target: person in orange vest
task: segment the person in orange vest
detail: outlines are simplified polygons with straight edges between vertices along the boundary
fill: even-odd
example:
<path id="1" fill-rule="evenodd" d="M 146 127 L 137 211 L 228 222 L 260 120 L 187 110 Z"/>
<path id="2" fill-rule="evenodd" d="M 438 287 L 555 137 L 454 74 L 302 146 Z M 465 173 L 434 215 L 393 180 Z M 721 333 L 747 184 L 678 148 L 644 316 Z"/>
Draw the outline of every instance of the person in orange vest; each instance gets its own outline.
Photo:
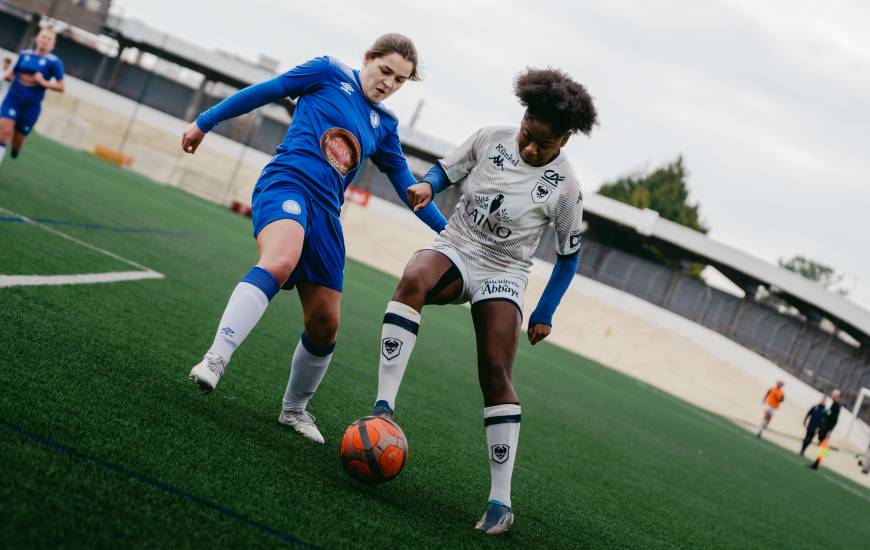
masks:
<path id="1" fill-rule="evenodd" d="M 783 380 L 778 380 L 775 385 L 768 390 L 762 401 L 764 408 L 764 414 L 763 419 L 758 428 L 756 437 L 760 438 L 764 430 L 768 425 L 773 415 L 785 398 L 782 388 L 784 384 Z"/>

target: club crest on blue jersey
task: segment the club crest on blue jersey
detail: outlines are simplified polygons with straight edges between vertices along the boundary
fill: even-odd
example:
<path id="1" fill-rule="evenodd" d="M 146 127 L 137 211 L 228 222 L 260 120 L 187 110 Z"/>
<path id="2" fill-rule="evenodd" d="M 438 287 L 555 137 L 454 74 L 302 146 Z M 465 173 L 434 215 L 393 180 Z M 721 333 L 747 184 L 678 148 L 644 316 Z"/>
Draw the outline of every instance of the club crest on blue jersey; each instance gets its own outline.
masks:
<path id="1" fill-rule="evenodd" d="M 370 117 L 370 121 L 371 125 L 373 128 L 377 128 L 379 126 L 380 120 L 379 114 L 374 110 L 371 110 Z"/>
<path id="2" fill-rule="evenodd" d="M 401 340 L 393 337 L 388 337 L 383 339 L 382 344 L 382 353 L 387 360 L 392 360 L 400 354 L 403 343 Z"/>
<path id="3" fill-rule="evenodd" d="M 297 214 L 297 215 L 301 213 L 301 208 L 298 202 L 294 200 L 290 199 L 285 201 L 282 205 L 282 209 L 286 212 L 290 214 Z"/>
<path id="4" fill-rule="evenodd" d="M 324 157 L 331 166 L 344 177 L 359 165 L 361 158 L 361 147 L 355 136 L 349 131 L 343 128 L 334 127 L 325 131 L 322 136 L 320 142 L 321 151 Z"/>

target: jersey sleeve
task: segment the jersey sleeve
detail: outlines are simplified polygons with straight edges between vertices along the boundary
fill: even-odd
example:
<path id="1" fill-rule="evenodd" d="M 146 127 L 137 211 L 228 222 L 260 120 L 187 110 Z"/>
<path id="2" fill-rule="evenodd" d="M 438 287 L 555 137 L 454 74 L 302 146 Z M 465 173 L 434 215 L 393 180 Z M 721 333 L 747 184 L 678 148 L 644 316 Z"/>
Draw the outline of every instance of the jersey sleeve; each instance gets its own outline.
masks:
<path id="1" fill-rule="evenodd" d="M 55 58 L 52 68 L 51 76 L 52 76 L 58 81 L 64 80 L 64 66 L 62 60 L 59 58 Z"/>
<path id="2" fill-rule="evenodd" d="M 400 139 L 396 128 L 392 127 L 387 133 L 381 143 L 377 151 L 370 157 L 373 163 L 383 172 L 387 174 L 393 174 L 405 171 L 409 169 L 401 147 Z"/>
<path id="3" fill-rule="evenodd" d="M 476 166 L 479 161 L 480 153 L 486 135 L 485 133 L 486 129 L 480 129 L 468 138 L 460 145 L 443 158 L 438 161 L 451 183 L 455 184 L 465 177 Z"/>
<path id="4" fill-rule="evenodd" d="M 330 73 L 332 69 L 332 64 L 329 57 L 325 56 L 321 56 L 310 60 L 289 70 L 278 77 L 286 95 L 294 99 L 312 90 L 321 84 Z"/>
<path id="5" fill-rule="evenodd" d="M 556 253 L 560 256 L 571 256 L 580 250 L 581 238 L 581 228 L 583 205 L 583 199 L 579 184 L 575 178 L 571 177 L 565 180 L 566 185 L 558 197 L 552 214 L 556 240 Z"/>

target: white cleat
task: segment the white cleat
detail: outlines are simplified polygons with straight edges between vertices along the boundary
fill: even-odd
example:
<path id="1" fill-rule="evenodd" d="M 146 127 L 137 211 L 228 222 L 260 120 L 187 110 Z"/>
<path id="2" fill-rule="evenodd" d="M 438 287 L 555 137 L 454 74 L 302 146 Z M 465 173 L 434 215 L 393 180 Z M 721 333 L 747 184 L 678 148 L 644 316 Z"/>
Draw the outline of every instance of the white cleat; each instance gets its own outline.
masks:
<path id="1" fill-rule="evenodd" d="M 203 392 L 208 393 L 214 390 L 223 375 L 225 367 L 225 361 L 223 357 L 215 354 L 207 353 L 201 362 L 194 366 L 191 371 L 188 378 L 196 384 Z"/>
<path id="2" fill-rule="evenodd" d="M 324 444 L 325 440 L 315 424 L 315 417 L 306 411 L 282 411 L 278 418 L 278 422 L 291 428 L 305 437 L 319 444 Z"/>

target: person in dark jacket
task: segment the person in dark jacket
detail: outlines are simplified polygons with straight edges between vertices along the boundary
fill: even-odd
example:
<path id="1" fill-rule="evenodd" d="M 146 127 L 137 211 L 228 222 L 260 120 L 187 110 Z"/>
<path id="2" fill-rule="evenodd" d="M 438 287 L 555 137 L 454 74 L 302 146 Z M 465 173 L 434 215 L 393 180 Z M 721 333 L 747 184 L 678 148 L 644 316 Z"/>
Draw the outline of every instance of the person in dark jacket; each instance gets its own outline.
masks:
<path id="1" fill-rule="evenodd" d="M 823 396 L 820 402 L 811 408 L 807 413 L 802 423 L 806 428 L 806 434 L 799 454 L 803 455 L 810 444 L 814 436 L 818 433 L 822 426 L 827 415 L 826 402 L 826 396 Z M 819 438 L 818 442 L 822 442 L 822 438 Z"/>
<path id="2" fill-rule="evenodd" d="M 834 389 L 831 394 L 832 404 L 828 410 L 818 434 L 820 442 L 820 447 L 815 461 L 810 467 L 817 470 L 827 455 L 830 435 L 837 423 L 841 407 L 839 402 L 841 394 L 840 389 Z"/>

